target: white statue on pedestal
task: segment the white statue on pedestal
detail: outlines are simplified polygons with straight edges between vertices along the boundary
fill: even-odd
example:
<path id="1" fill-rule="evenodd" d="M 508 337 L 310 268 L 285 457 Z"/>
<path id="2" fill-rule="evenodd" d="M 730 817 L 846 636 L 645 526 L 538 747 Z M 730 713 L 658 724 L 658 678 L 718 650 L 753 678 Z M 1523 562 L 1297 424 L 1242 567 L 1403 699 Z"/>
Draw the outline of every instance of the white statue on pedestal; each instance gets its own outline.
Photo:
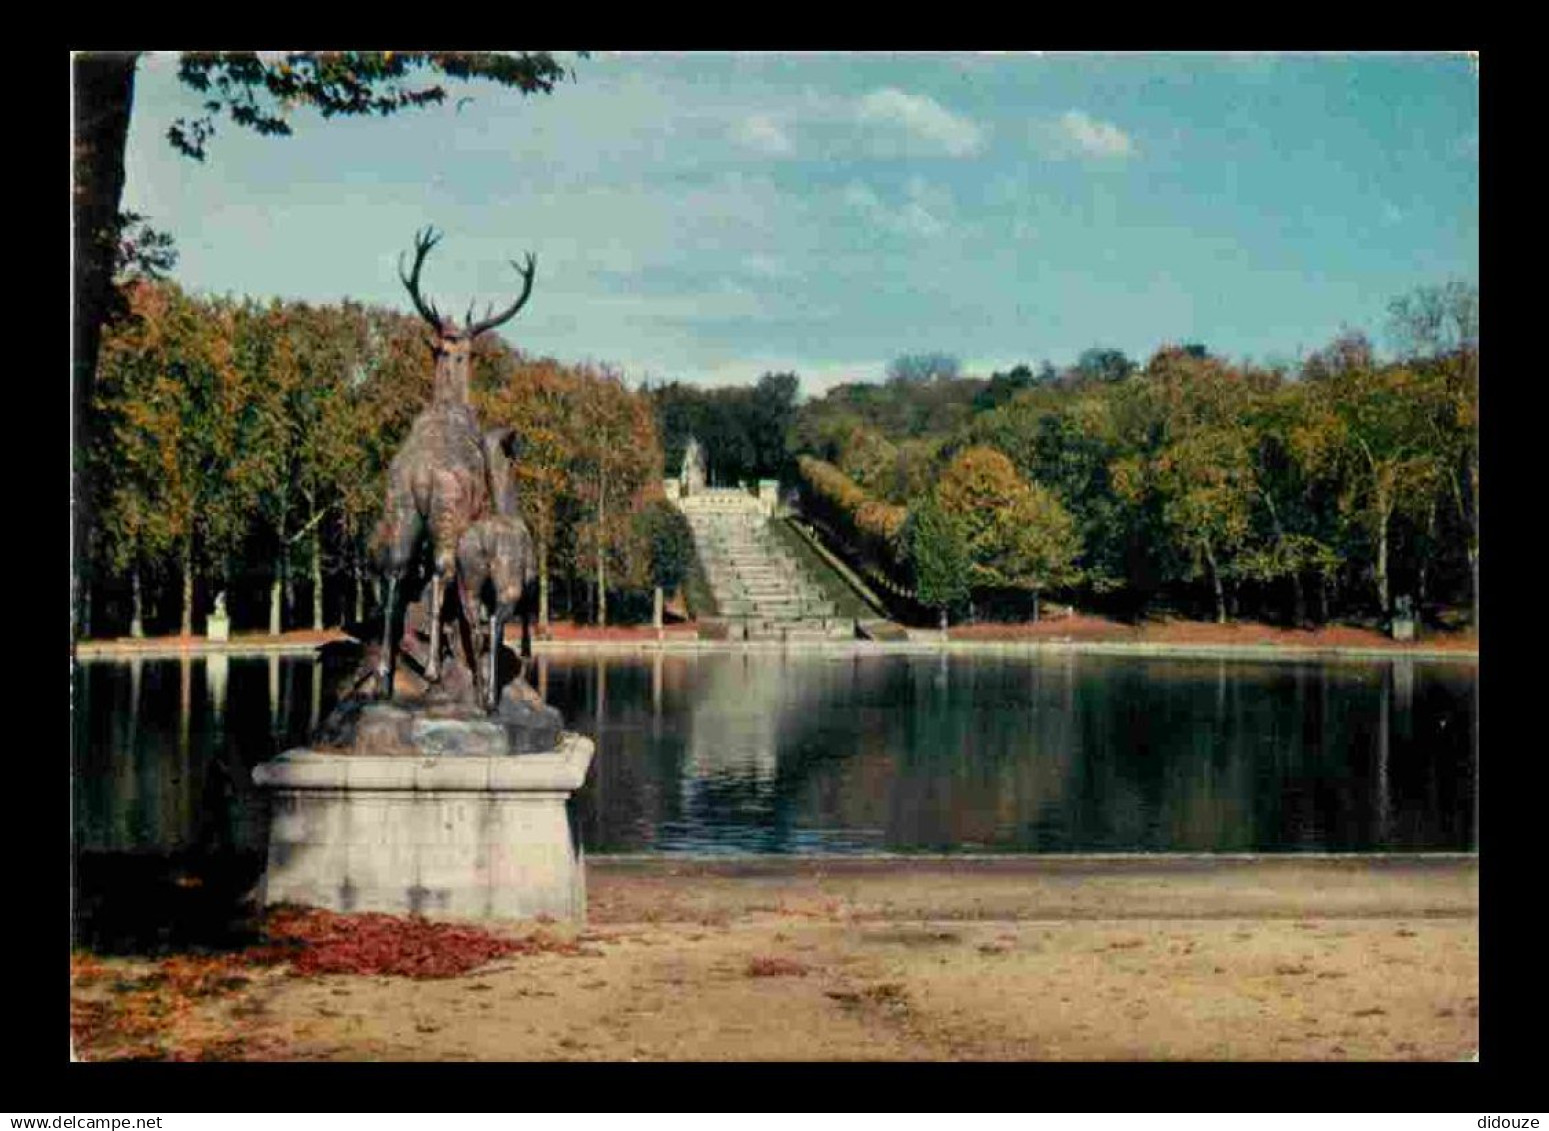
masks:
<path id="1" fill-rule="evenodd" d="M 682 493 L 686 496 L 705 489 L 706 483 L 705 461 L 703 448 L 695 438 L 690 437 L 685 448 L 681 474 Z"/>

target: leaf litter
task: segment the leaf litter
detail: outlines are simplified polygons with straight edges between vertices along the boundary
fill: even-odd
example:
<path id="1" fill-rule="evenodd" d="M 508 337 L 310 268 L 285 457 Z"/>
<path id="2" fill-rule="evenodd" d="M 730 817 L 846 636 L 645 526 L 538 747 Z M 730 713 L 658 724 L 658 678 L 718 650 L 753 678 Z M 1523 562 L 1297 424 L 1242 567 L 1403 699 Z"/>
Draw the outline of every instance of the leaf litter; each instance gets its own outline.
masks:
<path id="1" fill-rule="evenodd" d="M 430 921 L 423 917 L 367 913 L 342 914 L 319 909 L 283 905 L 272 909 L 264 920 L 261 941 L 236 952 L 171 955 L 151 967 L 111 965 L 90 952 L 76 951 L 71 958 L 72 1028 L 77 1055 L 89 1059 L 226 1059 L 260 1050 L 227 1037 L 211 1041 L 176 1039 L 201 1003 L 219 1001 L 253 986 L 256 972 L 268 967 L 293 977 L 340 975 L 439 979 L 459 977 L 502 957 L 548 954 L 571 957 L 597 957 L 604 952 L 544 927 L 522 937 L 503 936 L 475 927 Z"/>

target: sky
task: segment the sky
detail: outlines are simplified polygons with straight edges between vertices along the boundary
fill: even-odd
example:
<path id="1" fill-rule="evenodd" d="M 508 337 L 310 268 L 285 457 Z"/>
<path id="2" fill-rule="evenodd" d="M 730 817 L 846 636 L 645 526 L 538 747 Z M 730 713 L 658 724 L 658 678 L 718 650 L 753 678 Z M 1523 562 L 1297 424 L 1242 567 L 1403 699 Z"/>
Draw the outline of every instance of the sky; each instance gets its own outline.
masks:
<path id="1" fill-rule="evenodd" d="M 616 366 L 632 381 L 744 384 L 769 371 L 795 371 L 807 396 L 844 381 L 878 381 L 901 354 L 950 353 L 974 376 L 1046 359 L 1061 367 L 1092 346 L 1120 349 L 1141 362 L 1166 343 L 1198 342 L 1236 361 L 1292 362 L 1355 327 L 1383 346 L 1388 303 L 1419 286 L 1479 278 L 1479 96 L 1475 61 L 1465 54 L 1266 54 L 792 53 L 562 54 L 575 74 L 548 95 L 524 96 L 489 83 L 450 84 L 444 105 L 378 119 L 323 119 L 307 110 L 292 114 L 293 137 L 265 138 L 221 121 L 203 164 L 177 154 L 164 136 L 175 118 L 198 114 L 198 96 L 177 82 L 175 55 L 147 55 L 138 68 L 122 205 L 175 237 L 178 283 L 200 293 L 410 307 L 395 264 L 426 224 L 445 233 L 423 268 L 422 289 L 444 312 L 509 301 L 520 287 L 510 261 L 533 251 L 538 271 L 531 301 L 500 333 L 525 353 Z"/>

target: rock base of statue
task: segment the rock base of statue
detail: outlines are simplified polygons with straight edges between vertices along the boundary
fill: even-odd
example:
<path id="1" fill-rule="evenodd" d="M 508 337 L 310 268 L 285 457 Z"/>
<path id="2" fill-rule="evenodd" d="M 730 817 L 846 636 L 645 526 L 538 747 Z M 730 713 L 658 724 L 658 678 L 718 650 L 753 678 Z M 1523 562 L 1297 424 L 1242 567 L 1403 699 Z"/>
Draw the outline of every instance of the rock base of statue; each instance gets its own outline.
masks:
<path id="1" fill-rule="evenodd" d="M 504 688 L 495 713 L 489 715 L 479 706 L 460 698 L 431 695 L 388 702 L 349 696 L 325 721 L 314 736 L 312 746 L 317 749 L 361 756 L 390 757 L 492 757 L 541 753 L 558 748 L 564 721 L 558 710 L 541 702 L 535 691 L 519 679 Z"/>
<path id="2" fill-rule="evenodd" d="M 460 918 L 585 920 L 583 853 L 567 802 L 584 781 L 594 752 L 591 739 L 562 731 L 563 717 L 519 677 L 506 684 L 492 714 L 482 709 L 468 666 L 449 656 L 437 683 L 428 683 L 413 656 L 398 665 L 392 701 L 375 699 L 376 649 L 368 648 L 349 692 L 303 747 L 255 768 L 254 780 L 271 792 L 271 820 L 263 903 L 295 903 L 343 912 L 368 911 Z M 507 650 L 503 669 L 514 672 L 516 657 Z"/>
<path id="3" fill-rule="evenodd" d="M 477 754 L 403 756 L 297 749 L 255 768 L 254 779 L 272 793 L 268 864 L 262 886 L 263 904 L 294 903 L 343 912 L 370 911 L 455 918 L 533 919 L 543 916 L 580 923 L 585 919 L 584 858 L 566 803 L 584 781 L 595 749 L 590 738 L 566 733 L 550 751 L 520 756 Z"/>

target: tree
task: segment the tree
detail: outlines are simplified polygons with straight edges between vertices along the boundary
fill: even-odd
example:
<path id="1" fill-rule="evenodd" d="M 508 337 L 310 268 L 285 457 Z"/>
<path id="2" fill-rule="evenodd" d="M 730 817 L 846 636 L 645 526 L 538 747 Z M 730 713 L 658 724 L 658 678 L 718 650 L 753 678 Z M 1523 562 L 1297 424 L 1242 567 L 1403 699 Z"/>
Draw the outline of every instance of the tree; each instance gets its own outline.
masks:
<path id="1" fill-rule="evenodd" d="M 314 108 L 325 117 L 385 114 L 444 101 L 448 93 L 436 78 L 491 81 L 527 94 L 550 91 L 567 72 L 549 53 L 335 52 L 295 53 L 266 60 L 253 53 L 187 53 L 182 58 L 179 79 L 204 96 L 205 115 L 170 126 L 168 138 L 177 150 L 203 161 L 217 116 L 227 113 L 234 124 L 270 135 L 291 133 L 287 116 L 300 106 Z M 120 214 L 125 154 L 139 52 L 75 54 L 73 61 L 73 215 L 75 315 L 72 384 L 74 448 L 79 453 L 93 448 L 91 410 L 102 332 L 114 308 L 114 264 L 126 218 Z M 92 520 L 82 464 L 75 468 L 74 541 L 81 547 Z"/>
<path id="2" fill-rule="evenodd" d="M 258 426 L 260 414 L 254 388 L 233 355 L 235 311 L 230 303 L 193 301 L 172 285 L 138 284 L 131 295 L 133 314 L 106 344 L 103 360 L 103 379 L 97 406 L 106 425 L 101 442 L 112 446 L 111 464 L 124 472 L 112 495 L 115 514 L 108 524 L 123 547 L 115 553 L 116 560 L 137 563 L 146 552 L 170 552 L 176 558 L 182 581 L 180 632 L 192 633 L 195 571 L 200 564 L 213 565 L 219 574 L 243 537 L 264 476 L 264 453 L 248 441 Z"/>
<path id="3" fill-rule="evenodd" d="M 561 514 L 575 493 L 572 471 L 579 459 L 583 443 L 580 417 L 581 378 L 552 359 L 534 360 L 511 355 L 503 377 L 476 396 L 476 406 L 486 427 L 512 427 L 517 435 L 513 466 L 522 514 L 534 538 L 538 559 L 539 591 L 538 626 L 546 633 L 550 620 L 552 572 L 561 535 Z"/>
<path id="4" fill-rule="evenodd" d="M 583 372 L 579 403 L 580 445 L 575 464 L 576 490 L 589 515 L 578 532 L 578 543 L 590 551 L 596 585 L 595 618 L 599 627 L 607 624 L 608 559 L 620 564 L 631 535 L 630 508 L 647 484 L 663 477 L 653 414 L 645 398 L 630 393 L 619 374 L 607 369 Z"/>
<path id="5" fill-rule="evenodd" d="M 1116 382 L 1128 377 L 1138 367 L 1121 350 L 1102 347 L 1092 347 L 1082 352 L 1072 369 L 1078 379 L 1100 382 Z"/>
<path id="6" fill-rule="evenodd" d="M 648 560 L 646 570 L 650 584 L 669 595 L 683 586 L 691 570 L 696 552 L 692 530 L 684 513 L 663 498 L 652 498 L 634 517 L 637 536 L 645 546 Z"/>
<path id="7" fill-rule="evenodd" d="M 762 478 L 784 478 L 789 470 L 787 436 L 795 417 L 799 379 L 795 373 L 766 372 L 759 379 L 750 396 L 748 433 L 753 446 L 755 474 Z"/>
<path id="8" fill-rule="evenodd" d="M 1247 546 L 1256 491 L 1251 435 L 1243 422 L 1250 390 L 1240 374 L 1183 347 L 1158 350 L 1130 394 L 1127 405 L 1136 434 L 1131 437 L 1131 453 L 1117 460 L 1110 470 L 1116 492 L 1132 504 L 1153 503 L 1164 535 L 1176 550 L 1184 580 L 1206 577 L 1213 595 L 1217 622 L 1227 620 L 1226 581 L 1241 576 L 1237 557 Z"/>
<path id="9" fill-rule="evenodd" d="M 1032 593 L 1036 621 L 1038 594 L 1045 589 L 1074 583 L 1081 575 L 1076 563 L 1082 549 L 1073 519 L 1050 490 L 1022 479 L 1006 455 L 989 447 L 971 447 L 958 454 L 942 474 L 935 493 L 937 503 L 962 529 L 969 563 L 969 579 L 976 585 L 1024 589 Z"/>
<path id="10" fill-rule="evenodd" d="M 1455 279 L 1439 287 L 1423 287 L 1394 301 L 1390 307 L 1390 329 L 1399 342 L 1402 356 L 1423 374 L 1429 374 L 1426 422 L 1432 436 L 1438 475 L 1466 532 L 1466 552 L 1474 624 L 1478 624 L 1479 488 L 1478 383 L 1478 341 L 1479 297 L 1475 286 Z"/>
<path id="11" fill-rule="evenodd" d="M 989 445 L 1007 454 L 1021 477 L 1052 489 L 1075 520 L 1084 550 L 1084 582 L 1096 592 L 1114 588 L 1124 575 L 1126 547 L 1131 537 L 1131 514 L 1112 490 L 1108 466 L 1121 454 L 1121 444 L 1114 416 L 1113 391 L 1104 386 L 1063 391 L 1041 386 L 990 412 L 976 417 L 966 434 L 968 443 Z"/>
<path id="12" fill-rule="evenodd" d="M 959 359 L 952 355 L 940 352 L 901 355 L 890 362 L 887 368 L 887 379 L 890 384 L 914 384 L 955 379 L 959 376 L 961 365 Z"/>
<path id="13" fill-rule="evenodd" d="M 1339 482 L 1338 509 L 1348 528 L 1364 536 L 1380 613 L 1385 618 L 1391 613 L 1390 552 L 1394 515 L 1424 506 L 1437 484 L 1437 468 L 1427 422 L 1426 381 L 1406 365 L 1378 366 L 1365 355 L 1347 353 L 1347 359 L 1332 367 L 1324 357 L 1309 376 L 1308 421 L 1298 434 L 1299 453 L 1306 466 Z"/>
<path id="14" fill-rule="evenodd" d="M 1248 541 L 1254 485 L 1248 430 L 1229 424 L 1194 428 L 1156 455 L 1149 468 L 1153 487 L 1162 499 L 1162 517 L 1175 538 L 1186 550 L 1196 576 L 1203 571 L 1212 587 L 1218 624 L 1228 621 L 1223 581 L 1236 566 L 1235 558 Z"/>
<path id="15" fill-rule="evenodd" d="M 1305 625 L 1309 614 L 1303 575 L 1317 574 L 1321 596 L 1342 561 L 1335 548 L 1336 534 L 1319 493 L 1319 481 L 1297 456 L 1297 433 L 1309 426 L 1307 385 L 1300 383 L 1278 383 L 1259 392 L 1249 410 L 1248 428 L 1253 442 L 1254 482 L 1268 526 L 1268 535 L 1246 551 L 1241 560 L 1241 573 L 1254 580 L 1271 583 L 1281 578 L 1288 580 L 1292 591 L 1292 624 Z"/>
<path id="16" fill-rule="evenodd" d="M 975 395 L 973 405 L 975 412 L 990 411 L 1010 401 L 1020 392 L 1035 385 L 1040 379 L 1026 364 L 1018 364 L 1006 373 L 993 372 L 987 386 Z"/>
<path id="17" fill-rule="evenodd" d="M 855 427 L 844 446 L 837 466 L 868 493 L 885 496 L 890 493 L 888 489 L 898 457 L 898 448 L 875 430 L 864 425 Z"/>
<path id="18" fill-rule="evenodd" d="M 921 498 L 910 512 L 903 539 L 914 576 L 917 599 L 921 604 L 939 611 L 941 630 L 947 629 L 949 609 L 966 601 L 970 595 L 970 562 L 963 525 L 940 506 L 933 493 Z"/>

